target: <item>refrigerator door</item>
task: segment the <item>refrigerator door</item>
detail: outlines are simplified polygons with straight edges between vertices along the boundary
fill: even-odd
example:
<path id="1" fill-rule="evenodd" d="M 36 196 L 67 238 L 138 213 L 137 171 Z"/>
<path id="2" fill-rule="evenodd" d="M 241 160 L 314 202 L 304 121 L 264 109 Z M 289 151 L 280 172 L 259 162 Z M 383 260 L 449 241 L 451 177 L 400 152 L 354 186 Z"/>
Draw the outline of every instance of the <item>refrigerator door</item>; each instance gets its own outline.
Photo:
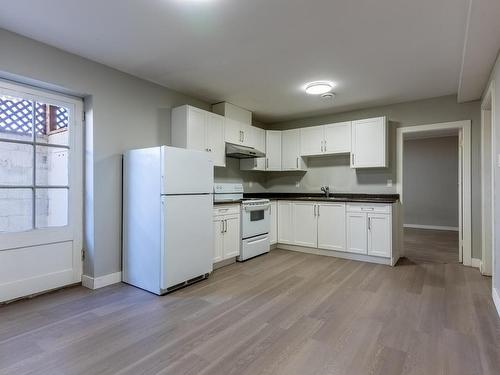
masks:
<path id="1" fill-rule="evenodd" d="M 213 192 L 213 162 L 209 160 L 209 156 L 206 152 L 163 146 L 161 148 L 162 174 L 162 190 L 161 194 L 166 195 L 201 194 L 209 194 Z"/>
<path id="2" fill-rule="evenodd" d="M 162 196 L 161 200 L 162 204 L 162 235 L 161 278 L 160 278 L 162 293 L 166 292 L 168 288 L 211 272 L 213 264 L 214 247 L 212 215 L 213 203 L 211 195 L 183 195 L 179 196 Z"/>

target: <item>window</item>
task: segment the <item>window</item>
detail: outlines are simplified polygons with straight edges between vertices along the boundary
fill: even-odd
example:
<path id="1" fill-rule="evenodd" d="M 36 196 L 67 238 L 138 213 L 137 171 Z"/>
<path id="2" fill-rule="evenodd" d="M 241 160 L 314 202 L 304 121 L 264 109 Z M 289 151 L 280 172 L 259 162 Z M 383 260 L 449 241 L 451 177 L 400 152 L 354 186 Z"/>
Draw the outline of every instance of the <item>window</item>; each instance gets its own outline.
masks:
<path id="1" fill-rule="evenodd" d="M 0 232 L 17 232 L 43 228 L 67 226 L 68 222 L 69 172 L 69 126 L 72 114 L 70 109 L 49 99 L 1 90 L 0 95 Z"/>

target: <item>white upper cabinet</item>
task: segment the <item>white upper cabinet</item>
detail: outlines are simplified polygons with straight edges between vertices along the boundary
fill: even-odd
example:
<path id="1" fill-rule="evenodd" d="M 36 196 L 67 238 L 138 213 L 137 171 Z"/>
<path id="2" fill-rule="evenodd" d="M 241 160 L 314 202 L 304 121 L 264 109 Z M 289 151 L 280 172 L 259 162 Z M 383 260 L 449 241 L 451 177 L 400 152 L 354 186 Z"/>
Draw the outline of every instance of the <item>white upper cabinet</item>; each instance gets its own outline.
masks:
<path id="1" fill-rule="evenodd" d="M 281 139 L 281 131 L 272 131 L 268 130 L 266 133 L 266 170 L 271 171 L 281 171 L 281 150 L 282 146 Z"/>
<path id="2" fill-rule="evenodd" d="M 251 126 L 250 129 L 251 134 L 252 146 L 253 147 L 257 150 L 265 153 L 266 151 L 266 131 L 263 129 L 257 127 Z"/>
<path id="3" fill-rule="evenodd" d="M 208 152 L 215 166 L 225 166 L 224 120 L 224 117 L 192 106 L 185 105 L 172 109 L 172 146 Z"/>
<path id="4" fill-rule="evenodd" d="M 387 167 L 387 122 L 385 117 L 378 117 L 369 119 L 353 121 L 351 127 L 351 168 L 364 168 Z"/>
<path id="5" fill-rule="evenodd" d="M 300 129 L 300 150 L 302 156 L 313 156 L 334 154 L 341 153 L 349 153 L 351 148 L 351 122 L 343 122 L 341 123 L 329 124 L 325 125 L 305 128 Z"/>
<path id="6" fill-rule="evenodd" d="M 324 126 L 325 139 L 324 144 L 324 151 L 326 154 L 345 153 L 349 153 L 351 150 L 351 122 L 341 122 L 343 123 L 329 124 Z"/>
<path id="7" fill-rule="evenodd" d="M 315 127 L 300 128 L 300 150 L 301 156 L 308 156 L 321 155 L 323 154 L 324 132 L 324 126 L 313 126 Z"/>
<path id="8" fill-rule="evenodd" d="M 305 170 L 306 166 L 303 159 L 300 155 L 300 129 L 292 129 L 292 130 L 281 131 L 282 145 L 282 171 Z"/>
<path id="9" fill-rule="evenodd" d="M 228 143 L 236 144 L 251 147 L 255 147 L 254 138 L 254 134 L 255 128 L 250 125 L 241 122 L 227 117 L 225 119 L 225 124 L 224 141 Z"/>

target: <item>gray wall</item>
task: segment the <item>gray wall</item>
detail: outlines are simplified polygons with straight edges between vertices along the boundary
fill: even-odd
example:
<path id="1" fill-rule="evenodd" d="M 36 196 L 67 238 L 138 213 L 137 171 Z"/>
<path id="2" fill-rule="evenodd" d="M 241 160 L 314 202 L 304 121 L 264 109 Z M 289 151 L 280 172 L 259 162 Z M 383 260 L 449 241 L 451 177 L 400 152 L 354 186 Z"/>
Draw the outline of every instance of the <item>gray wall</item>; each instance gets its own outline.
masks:
<path id="1" fill-rule="evenodd" d="M 496 238 L 495 239 L 493 258 L 494 259 L 493 270 L 493 286 L 498 294 L 500 295 L 500 239 L 499 237 L 500 231 L 500 166 L 495 159 L 494 161 L 495 165 L 494 172 L 494 211 L 495 209 L 494 225 Z M 499 55 L 490 77 L 490 82 L 494 82 L 495 90 L 495 97 L 492 106 L 494 112 L 494 124 L 493 124 L 495 135 L 495 153 L 500 156 L 500 55 Z M 485 93 L 489 86 L 486 87 Z"/>
<path id="2" fill-rule="evenodd" d="M 403 186 L 405 198 L 404 224 L 430 225 L 435 226 L 458 227 L 459 220 L 458 187 L 458 169 L 459 165 L 458 148 L 458 136 L 405 140 L 403 151 L 403 169 L 404 177 Z"/>
<path id="3" fill-rule="evenodd" d="M 476 101 L 462 104 L 458 104 L 455 95 L 441 97 L 328 115 L 312 117 L 267 125 L 269 129 L 287 129 L 382 116 L 386 116 L 389 120 L 389 167 L 385 169 L 377 169 L 355 170 L 350 169 L 347 156 L 339 156 L 320 158 L 309 158 L 308 165 L 309 169 L 308 173 L 270 173 L 267 178 L 266 187 L 272 191 L 296 191 L 300 192 L 319 191 L 319 187 L 324 184 L 331 184 L 337 192 L 367 192 L 390 193 L 396 192 L 396 186 L 387 187 L 387 180 L 396 181 L 396 128 L 419 125 L 462 120 L 472 120 L 472 254 L 473 258 L 481 258 L 481 211 L 480 144 L 481 127 L 480 118 L 480 102 Z M 299 181 L 299 187 L 294 186 Z"/>
<path id="4" fill-rule="evenodd" d="M 129 148 L 147 147 L 170 143 L 170 108 L 188 103 L 208 110 L 208 104 L 93 62 L 48 46 L 30 39 L 0 29 L 0 76 L 48 88 L 53 88 L 85 98 L 85 107 L 87 112 L 86 137 L 85 143 L 86 149 L 85 232 L 87 255 L 84 266 L 84 274 L 97 277 L 121 270 L 121 154 Z"/>

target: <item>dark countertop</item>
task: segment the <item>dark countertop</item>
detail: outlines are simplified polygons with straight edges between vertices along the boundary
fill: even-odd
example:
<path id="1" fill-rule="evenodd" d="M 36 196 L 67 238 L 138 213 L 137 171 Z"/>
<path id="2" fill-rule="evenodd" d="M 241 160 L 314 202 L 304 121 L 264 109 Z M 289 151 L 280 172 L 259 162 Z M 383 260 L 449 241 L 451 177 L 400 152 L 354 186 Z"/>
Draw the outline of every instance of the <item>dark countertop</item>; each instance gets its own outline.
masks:
<path id="1" fill-rule="evenodd" d="M 314 201 L 345 202 L 374 203 L 380 203 L 391 204 L 397 202 L 399 199 L 399 194 L 370 194 L 332 193 L 329 198 L 326 198 L 324 194 L 320 193 L 269 193 L 245 193 L 243 198 L 264 198 L 276 200 L 291 200 Z"/>

